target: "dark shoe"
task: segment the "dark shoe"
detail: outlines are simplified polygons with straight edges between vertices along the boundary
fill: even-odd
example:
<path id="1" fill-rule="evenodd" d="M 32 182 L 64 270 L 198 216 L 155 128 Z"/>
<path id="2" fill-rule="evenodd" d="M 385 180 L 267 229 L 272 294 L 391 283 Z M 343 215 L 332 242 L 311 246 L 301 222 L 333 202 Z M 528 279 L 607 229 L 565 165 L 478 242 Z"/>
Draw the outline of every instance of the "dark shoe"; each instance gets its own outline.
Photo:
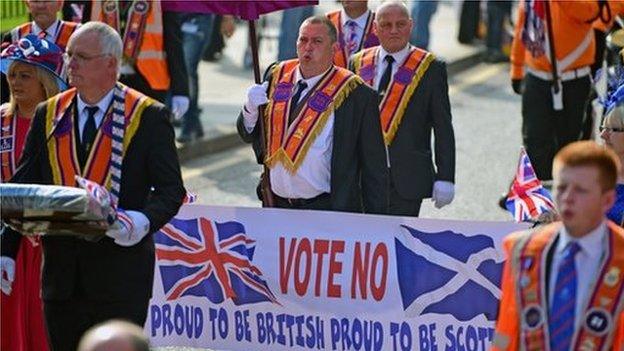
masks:
<path id="1" fill-rule="evenodd" d="M 183 144 L 192 142 L 199 139 L 203 138 L 204 134 L 203 130 L 195 130 L 197 131 L 186 132 L 182 132 L 176 139 L 176 141 Z"/>
<path id="2" fill-rule="evenodd" d="M 485 60 L 488 63 L 496 63 L 507 62 L 509 61 L 509 57 L 507 57 L 504 53 L 497 51 L 492 51 L 494 52 L 490 52 L 486 55 Z"/>
<path id="3" fill-rule="evenodd" d="M 503 193 L 499 199 L 498 204 L 500 208 L 506 211 L 507 211 L 506 203 L 507 199 L 507 195 L 505 192 L 504 195 Z"/>

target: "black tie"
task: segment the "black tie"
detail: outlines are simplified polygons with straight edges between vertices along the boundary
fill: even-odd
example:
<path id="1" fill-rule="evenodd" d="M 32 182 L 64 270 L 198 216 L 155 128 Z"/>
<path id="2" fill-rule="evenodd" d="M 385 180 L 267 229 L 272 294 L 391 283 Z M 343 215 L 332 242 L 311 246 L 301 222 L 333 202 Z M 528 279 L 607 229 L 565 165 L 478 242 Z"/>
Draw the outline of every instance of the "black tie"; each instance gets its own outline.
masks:
<path id="1" fill-rule="evenodd" d="M 387 66 L 381 78 L 378 90 L 378 92 L 381 99 L 385 94 L 391 79 L 392 71 L 392 67 L 394 60 L 394 58 L 390 55 L 386 55 L 385 60 L 387 62 Z"/>
<path id="2" fill-rule="evenodd" d="M 82 145 L 86 155 L 88 154 L 95 137 L 96 133 L 95 115 L 99 109 L 97 106 L 88 106 L 84 108 L 88 111 L 88 116 L 85 125 L 83 129 L 82 138 Z"/>
<path id="3" fill-rule="evenodd" d="M 289 113 L 289 126 L 296 117 L 295 112 L 296 111 L 298 106 L 299 106 L 299 101 L 301 97 L 302 92 L 307 88 L 307 84 L 305 81 L 301 80 L 297 83 L 296 91 L 292 98 L 291 99 L 291 103 Z"/>

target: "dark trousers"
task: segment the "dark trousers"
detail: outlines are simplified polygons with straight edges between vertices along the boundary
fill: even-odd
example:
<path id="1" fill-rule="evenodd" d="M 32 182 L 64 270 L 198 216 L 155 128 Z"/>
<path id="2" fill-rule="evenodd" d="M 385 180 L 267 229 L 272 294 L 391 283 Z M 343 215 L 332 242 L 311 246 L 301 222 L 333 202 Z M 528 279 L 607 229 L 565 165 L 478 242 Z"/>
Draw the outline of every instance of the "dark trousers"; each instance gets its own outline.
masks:
<path id="1" fill-rule="evenodd" d="M 522 99 L 522 128 L 523 142 L 529 157 L 536 172 L 537 177 L 541 180 L 552 180 L 552 162 L 555 154 L 563 147 L 569 143 L 579 140 L 583 126 L 585 106 L 590 90 L 590 80 L 589 76 L 563 82 L 563 110 L 557 112 L 553 108 L 553 101 L 551 91 L 551 82 L 542 80 L 528 73 L 524 80 L 525 87 Z"/>
<path id="2" fill-rule="evenodd" d="M 405 216 L 418 217 L 422 202 L 422 199 L 406 199 L 399 194 L 394 185 L 394 181 L 390 181 L 390 188 L 389 195 L 390 193 L 389 204 L 389 215 Z"/>
<path id="3" fill-rule="evenodd" d="M 80 295 L 69 300 L 55 301 L 44 301 L 44 310 L 49 343 L 51 351 L 72 351 L 76 350 L 81 337 L 89 328 L 99 323 L 112 319 L 120 319 L 129 321 L 143 327 L 147 314 L 149 299 L 141 300 L 106 302 L 90 300 Z"/>
<path id="4" fill-rule="evenodd" d="M 165 104 L 166 102 L 167 91 L 155 90 L 152 89 L 147 81 L 139 74 L 135 73 L 130 75 L 122 74 L 120 78 L 120 82 L 160 102 Z"/>

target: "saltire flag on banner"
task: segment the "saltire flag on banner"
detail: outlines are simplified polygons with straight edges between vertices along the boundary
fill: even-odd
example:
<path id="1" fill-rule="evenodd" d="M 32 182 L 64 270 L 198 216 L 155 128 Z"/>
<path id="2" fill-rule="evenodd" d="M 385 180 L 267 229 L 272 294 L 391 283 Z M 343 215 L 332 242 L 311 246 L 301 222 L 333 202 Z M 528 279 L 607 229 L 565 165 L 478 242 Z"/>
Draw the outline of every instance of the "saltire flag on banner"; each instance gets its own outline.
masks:
<path id="1" fill-rule="evenodd" d="M 252 263 L 256 242 L 248 236 L 243 225 L 235 221 L 220 223 L 202 217 L 188 220 L 173 219 L 155 234 L 156 256 L 162 279 L 163 289 L 167 300 L 174 300 L 183 296 L 205 297 L 213 303 L 221 303 L 230 298 L 236 306 L 266 301 L 278 303 L 263 277 L 261 271 Z"/>
<path id="2" fill-rule="evenodd" d="M 531 221 L 537 219 L 542 213 L 549 212 L 553 212 L 555 208 L 550 192 L 542 186 L 542 184 L 536 175 L 529 158 L 524 148 L 521 148 L 520 158 L 516 175 L 509 191 L 505 205 L 507 209 L 512 215 L 517 222 Z"/>

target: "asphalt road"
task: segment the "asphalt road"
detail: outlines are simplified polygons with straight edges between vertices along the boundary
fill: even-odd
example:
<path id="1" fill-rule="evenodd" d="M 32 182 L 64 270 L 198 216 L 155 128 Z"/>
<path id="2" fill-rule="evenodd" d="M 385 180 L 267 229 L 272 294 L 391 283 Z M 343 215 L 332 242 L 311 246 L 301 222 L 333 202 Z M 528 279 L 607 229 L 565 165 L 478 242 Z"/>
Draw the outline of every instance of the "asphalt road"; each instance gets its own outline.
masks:
<path id="1" fill-rule="evenodd" d="M 508 78 L 508 64 L 490 65 L 480 64 L 453 77 L 449 82 L 449 89 L 456 140 L 456 194 L 453 203 L 441 209 L 436 209 L 429 200 L 424 201 L 420 217 L 471 220 L 511 220 L 510 215 L 498 208 L 497 201 L 502 192 L 506 190 L 515 171 L 521 144 L 520 128 L 521 124 L 520 98 L 512 93 Z M 198 204 L 259 207 L 260 203 L 256 198 L 255 189 L 261 169 L 256 163 L 250 146 L 243 146 L 184 163 L 182 169 L 184 181 L 188 189 L 198 194 Z"/>

